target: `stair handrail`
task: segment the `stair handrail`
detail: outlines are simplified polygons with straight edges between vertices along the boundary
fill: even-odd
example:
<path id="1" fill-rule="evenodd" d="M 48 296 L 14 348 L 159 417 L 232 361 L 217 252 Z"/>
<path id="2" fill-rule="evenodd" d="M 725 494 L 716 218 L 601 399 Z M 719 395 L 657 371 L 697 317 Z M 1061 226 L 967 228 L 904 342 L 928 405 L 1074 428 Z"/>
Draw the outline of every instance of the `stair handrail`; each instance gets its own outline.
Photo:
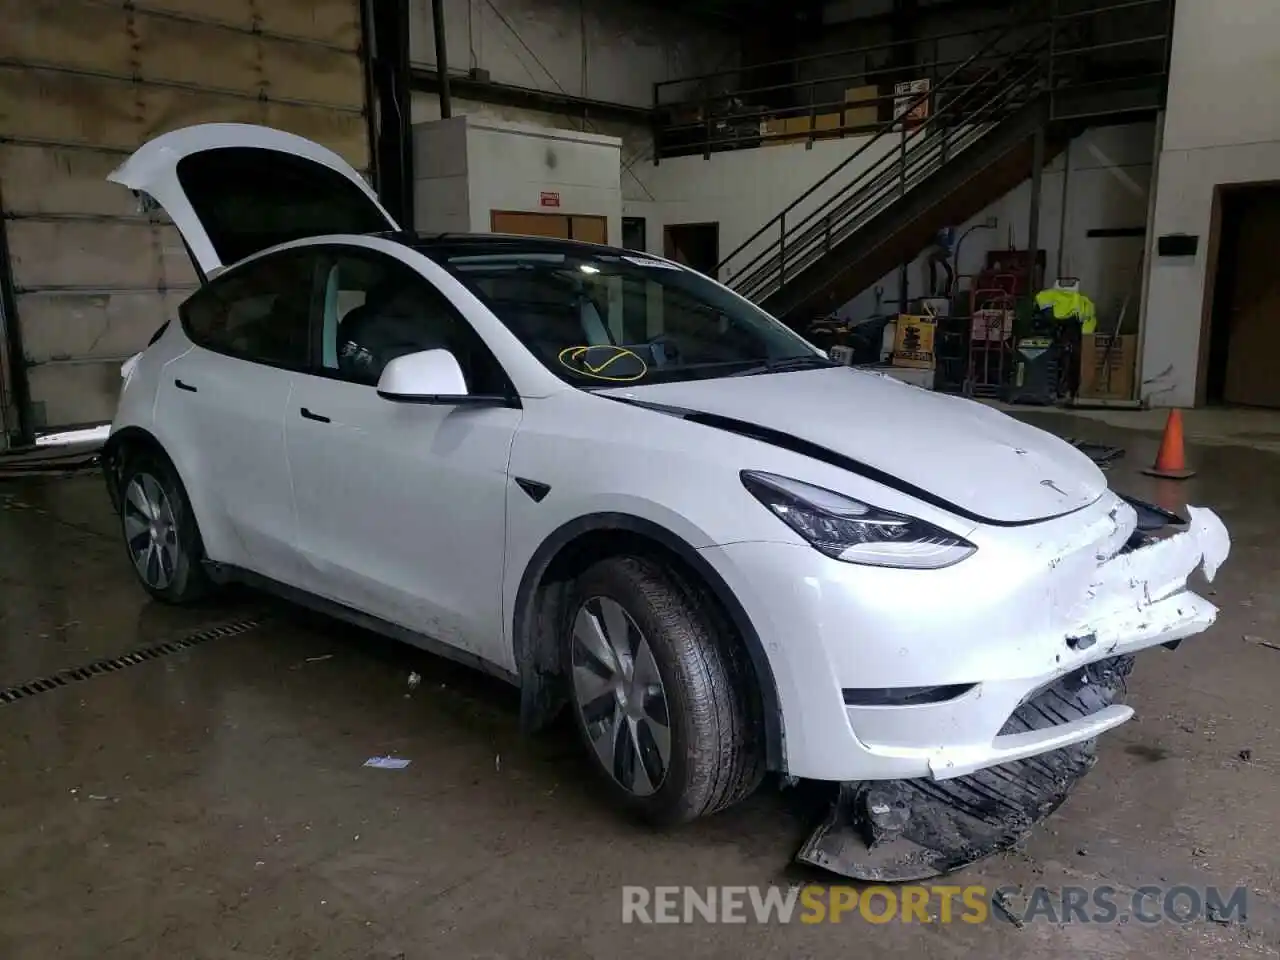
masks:
<path id="1" fill-rule="evenodd" d="M 1052 29 L 1052 22 L 1041 17 L 1038 3 L 1036 15 L 1016 21 L 954 68 L 929 90 L 923 92 L 903 106 L 897 116 L 881 124 L 876 134 L 860 147 L 830 170 L 725 257 L 715 266 L 716 273 L 736 256 L 762 236 L 776 224 L 785 222 L 786 214 L 806 200 L 866 152 L 869 148 L 901 123 L 905 125 L 911 112 L 947 86 L 957 75 L 1018 30 L 1040 19 Z"/>
<path id="2" fill-rule="evenodd" d="M 864 199 L 840 214 L 838 219 L 819 228 L 816 223 L 806 229 L 794 242 L 794 248 L 788 244 L 789 262 L 794 257 L 797 274 L 812 264 L 805 260 L 820 243 L 827 248 L 841 241 L 848 223 L 866 214 L 867 209 L 881 204 L 890 193 L 896 193 L 897 185 L 889 177 L 890 169 L 881 169 L 887 160 L 897 165 L 901 158 L 893 154 L 888 154 L 865 172 L 875 174 L 861 189 L 869 191 Z M 773 243 L 735 274 L 733 279 L 738 280 L 750 273 L 738 290 L 743 296 L 751 296 L 781 272 L 781 265 L 775 268 L 770 262 L 751 270 L 760 260 L 770 256 L 779 260 L 778 243 Z M 907 154 L 906 181 L 910 181 L 928 167 L 935 157 L 941 155 L 941 145 L 935 137 L 929 137 Z M 982 117 L 969 126 L 975 128 L 988 122 L 1011 97 L 1003 95 L 991 98 L 969 115 Z M 835 211 L 825 207 L 814 211 L 788 232 L 788 236 L 798 232 L 813 220 L 820 218 L 830 219 Z M 1039 68 L 1034 66 L 1020 73 L 1012 86 L 1020 86 L 1034 77 Z"/>
<path id="3" fill-rule="evenodd" d="M 891 181 L 878 186 L 873 182 L 882 178 L 890 171 L 876 169 L 886 162 L 900 163 L 901 157 L 889 153 L 864 173 L 876 172 L 871 183 L 863 187 L 872 191 L 867 197 L 868 203 L 859 203 L 840 218 L 841 225 L 858 217 L 859 213 L 883 199 L 896 185 Z M 909 166 L 906 177 L 908 181 L 928 165 L 934 152 L 941 153 L 940 144 L 929 142 L 935 138 L 928 137 L 907 154 Z M 974 108 L 970 115 L 983 117 L 969 126 L 976 127 L 988 122 L 988 117 L 999 115 L 995 111 L 1011 98 L 1002 93 L 989 98 L 982 106 Z M 802 262 L 806 251 L 812 250 L 818 241 L 810 234 L 823 233 L 824 240 L 835 232 L 829 224 L 820 232 L 815 224 L 806 231 L 806 236 L 797 239 L 796 257 L 798 262 Z M 776 272 L 761 265 L 738 292 L 747 295 L 760 287 Z M 825 207 L 812 212 L 788 231 L 793 234 L 817 218 L 831 217 L 833 211 Z M 734 275 L 733 279 L 739 279 L 762 258 L 772 253 L 779 244 L 775 243 L 762 252 Z M 1018 75 L 1011 86 L 1015 88 L 1032 79 L 1040 69 L 1034 65 Z"/>
<path id="4" fill-rule="evenodd" d="M 948 107 L 911 131 L 903 134 L 903 143 L 913 139 L 915 143 L 908 149 L 888 152 L 862 171 L 830 197 L 824 205 L 811 211 L 798 221 L 786 226 L 786 236 L 793 234 L 819 218 L 830 216 L 832 206 L 846 201 L 848 194 L 868 185 L 864 181 L 874 181 L 889 172 L 887 167 L 901 163 L 918 151 L 931 149 L 939 130 L 938 119 L 948 114 Z M 808 196 L 829 177 L 879 139 L 878 134 L 810 190 L 763 227 L 752 237 L 717 265 L 717 271 L 757 239 L 774 224 L 784 219 L 787 212 Z M 750 260 L 740 266 L 726 282 L 731 282 L 742 277 L 770 255 L 781 244 L 781 238 L 761 250 Z M 970 90 L 981 86 L 994 76 L 998 76 L 1007 71 L 1007 62 L 986 69 L 982 76 L 962 86 L 961 91 Z M 1007 100 L 1006 91 L 1000 91 L 987 98 L 980 106 L 971 107 L 965 116 L 976 116 Z M 1024 53 L 1034 47 L 1037 54 L 1049 49 L 1042 35 L 1030 39 L 1012 55 Z M 1040 68 L 1037 64 L 1019 75 L 1013 85 L 1021 84 Z"/>

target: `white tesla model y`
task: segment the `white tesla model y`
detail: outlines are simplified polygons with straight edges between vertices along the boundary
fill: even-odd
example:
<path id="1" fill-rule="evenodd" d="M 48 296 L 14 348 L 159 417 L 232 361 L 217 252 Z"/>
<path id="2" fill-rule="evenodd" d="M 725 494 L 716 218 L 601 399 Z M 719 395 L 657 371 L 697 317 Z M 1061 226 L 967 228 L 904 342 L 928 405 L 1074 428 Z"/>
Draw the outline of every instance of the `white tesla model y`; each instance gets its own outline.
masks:
<path id="1" fill-rule="evenodd" d="M 218 123 L 170 132 L 141 147 L 110 178 L 165 210 L 182 235 L 203 283 L 130 362 L 103 462 L 131 561 L 146 591 L 179 603 L 222 581 L 247 581 L 477 666 L 518 684 L 529 728 L 567 703 L 590 755 L 620 801 L 657 823 L 689 820 L 747 797 L 767 773 L 843 783 L 844 804 L 812 844 L 806 858 L 854 874 L 830 836 L 849 819 L 905 845 L 903 874 L 949 868 L 960 856 L 924 834 L 948 817 L 973 855 L 1001 816 L 1024 827 L 1045 815 L 1089 764 L 1092 739 L 1133 715 L 1117 699 L 1133 653 L 1201 633 L 1217 611 L 1185 583 L 1199 566 L 1211 577 L 1230 549 L 1226 529 L 1211 511 L 1191 508 L 1184 529 L 1153 540 L 1137 528 L 1152 511 L 1114 494 L 1096 465 L 1066 442 L 986 407 L 838 365 L 772 317 L 709 278 L 653 255 L 567 241 L 502 236 L 402 234 L 359 175 L 328 149 L 270 128 Z"/>

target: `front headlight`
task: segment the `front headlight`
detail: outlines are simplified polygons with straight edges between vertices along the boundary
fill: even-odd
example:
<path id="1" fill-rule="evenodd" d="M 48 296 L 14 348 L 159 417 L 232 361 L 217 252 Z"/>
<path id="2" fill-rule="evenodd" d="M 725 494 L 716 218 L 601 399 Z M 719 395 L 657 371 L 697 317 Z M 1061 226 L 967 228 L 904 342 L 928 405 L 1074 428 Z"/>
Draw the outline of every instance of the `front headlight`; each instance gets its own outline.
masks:
<path id="1" fill-rule="evenodd" d="M 776 515 L 817 549 L 831 558 L 858 564 L 909 569 L 937 569 L 950 566 L 973 554 L 977 548 L 966 540 L 918 519 L 882 510 L 835 492 L 785 477 L 754 471 L 743 471 L 740 476 L 746 488 Z"/>

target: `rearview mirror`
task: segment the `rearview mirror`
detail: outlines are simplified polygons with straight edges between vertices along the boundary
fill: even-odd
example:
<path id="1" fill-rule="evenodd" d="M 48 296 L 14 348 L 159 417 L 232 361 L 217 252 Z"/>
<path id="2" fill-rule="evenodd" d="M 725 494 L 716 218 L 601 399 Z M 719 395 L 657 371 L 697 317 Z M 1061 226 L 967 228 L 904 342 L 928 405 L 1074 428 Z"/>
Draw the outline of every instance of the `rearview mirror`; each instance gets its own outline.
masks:
<path id="1" fill-rule="evenodd" d="M 468 388 L 461 368 L 453 354 L 446 349 L 432 349 L 396 357 L 387 363 L 378 379 L 377 390 L 379 396 L 390 401 L 413 403 L 456 403 L 464 401 L 468 395 Z"/>

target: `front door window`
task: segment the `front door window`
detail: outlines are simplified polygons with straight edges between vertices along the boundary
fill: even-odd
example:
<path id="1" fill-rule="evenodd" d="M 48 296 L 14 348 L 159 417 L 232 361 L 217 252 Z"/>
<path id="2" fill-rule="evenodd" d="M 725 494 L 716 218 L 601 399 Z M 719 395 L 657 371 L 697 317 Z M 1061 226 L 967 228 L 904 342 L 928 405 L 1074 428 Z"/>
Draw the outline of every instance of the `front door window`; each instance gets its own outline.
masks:
<path id="1" fill-rule="evenodd" d="M 325 375 L 371 386 L 376 385 L 385 365 L 398 356 L 433 349 L 448 349 L 459 362 L 471 394 L 498 394 L 512 391 L 495 358 L 469 324 L 440 291 L 406 265 L 383 254 L 371 251 L 353 251 L 334 255 L 328 262 L 323 283 L 324 295 L 319 348 L 319 365 Z"/>

